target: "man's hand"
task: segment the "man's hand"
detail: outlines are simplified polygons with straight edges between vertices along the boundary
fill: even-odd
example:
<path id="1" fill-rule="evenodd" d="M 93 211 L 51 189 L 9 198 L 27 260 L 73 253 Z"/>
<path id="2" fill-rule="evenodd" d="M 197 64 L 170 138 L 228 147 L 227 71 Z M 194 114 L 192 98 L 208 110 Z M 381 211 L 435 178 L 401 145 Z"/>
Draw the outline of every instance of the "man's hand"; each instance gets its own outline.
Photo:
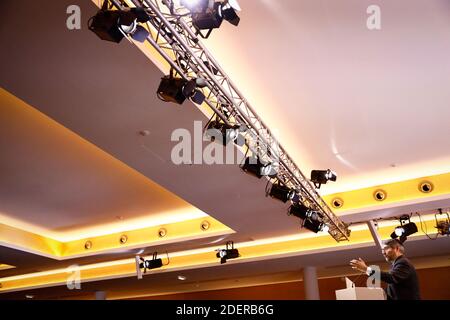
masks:
<path id="1" fill-rule="evenodd" d="M 367 267 L 368 267 L 364 261 L 360 258 L 356 259 L 354 259 L 350 261 L 350 264 L 352 268 L 364 273 L 367 271 Z"/>

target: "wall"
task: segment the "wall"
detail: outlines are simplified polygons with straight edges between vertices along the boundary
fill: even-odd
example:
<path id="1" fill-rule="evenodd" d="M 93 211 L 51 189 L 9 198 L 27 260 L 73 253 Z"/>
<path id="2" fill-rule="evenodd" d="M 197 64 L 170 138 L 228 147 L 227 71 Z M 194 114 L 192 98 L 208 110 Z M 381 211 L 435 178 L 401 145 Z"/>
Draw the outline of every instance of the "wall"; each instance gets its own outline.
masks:
<path id="1" fill-rule="evenodd" d="M 294 282 L 250 287 L 208 291 L 176 294 L 142 298 L 138 299 L 181 300 L 242 300 L 246 299 L 251 300 L 300 300 L 304 299 L 304 292 L 302 280 Z M 450 267 L 422 269 L 417 270 L 419 279 L 422 298 L 428 300 L 442 299 L 443 300 L 450 300 Z M 326 300 L 335 300 L 335 290 L 345 288 L 345 284 L 342 277 L 319 279 L 319 287 L 321 299 Z M 366 280 L 362 277 L 355 282 L 359 286 L 363 286 Z"/>

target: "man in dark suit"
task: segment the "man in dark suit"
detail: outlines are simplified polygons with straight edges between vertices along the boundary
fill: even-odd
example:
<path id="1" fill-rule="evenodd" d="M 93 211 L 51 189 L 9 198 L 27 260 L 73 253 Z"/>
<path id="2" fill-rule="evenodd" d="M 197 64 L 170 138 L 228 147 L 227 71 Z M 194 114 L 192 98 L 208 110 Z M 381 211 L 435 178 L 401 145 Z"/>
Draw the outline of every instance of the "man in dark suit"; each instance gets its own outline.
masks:
<path id="1" fill-rule="evenodd" d="M 388 300 L 420 300 L 420 293 L 418 279 L 416 271 L 414 267 L 404 255 L 404 247 L 400 241 L 396 239 L 390 239 L 385 241 L 382 253 L 386 260 L 392 264 L 392 266 L 389 272 L 380 272 L 380 279 L 388 284 L 387 291 L 387 296 Z M 365 273 L 369 276 L 373 275 L 376 271 L 366 265 L 366 264 L 361 258 L 350 261 L 352 268 Z"/>

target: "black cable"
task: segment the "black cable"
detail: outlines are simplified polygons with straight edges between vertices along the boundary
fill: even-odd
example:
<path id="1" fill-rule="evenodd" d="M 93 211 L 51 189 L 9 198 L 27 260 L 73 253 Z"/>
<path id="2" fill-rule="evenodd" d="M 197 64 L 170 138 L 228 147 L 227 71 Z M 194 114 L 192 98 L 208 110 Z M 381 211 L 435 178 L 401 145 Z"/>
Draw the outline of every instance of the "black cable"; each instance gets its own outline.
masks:
<path id="1" fill-rule="evenodd" d="M 167 260 L 167 264 L 164 264 L 164 266 L 168 265 L 170 263 L 170 259 L 167 251 L 166 250 Z"/>
<path id="2" fill-rule="evenodd" d="M 416 214 L 419 218 L 420 222 L 421 230 L 430 240 L 436 240 L 439 234 L 436 234 L 436 237 L 433 238 L 429 236 L 427 232 L 427 227 L 425 223 L 426 232 L 423 228 L 423 225 L 421 217 L 419 213 L 417 211 Z"/>
<path id="3" fill-rule="evenodd" d="M 268 189 L 269 184 L 273 185 L 273 182 L 272 184 L 270 179 L 268 179 L 265 189 L 266 197 L 268 197 L 270 192 L 270 189 Z"/>
<path id="4" fill-rule="evenodd" d="M 203 129 L 203 132 L 206 132 L 207 128 L 211 122 L 212 120 L 216 115 L 215 113 L 214 113 L 205 125 Z"/>

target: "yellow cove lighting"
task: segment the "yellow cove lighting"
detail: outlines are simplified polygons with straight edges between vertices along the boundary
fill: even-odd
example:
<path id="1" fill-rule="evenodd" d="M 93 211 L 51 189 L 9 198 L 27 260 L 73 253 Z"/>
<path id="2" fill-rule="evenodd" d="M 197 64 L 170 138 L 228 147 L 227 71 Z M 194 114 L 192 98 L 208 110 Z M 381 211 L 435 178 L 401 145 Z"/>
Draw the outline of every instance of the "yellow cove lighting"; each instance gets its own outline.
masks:
<path id="1" fill-rule="evenodd" d="M 369 229 L 361 224 L 352 228 L 352 236 L 348 242 L 342 242 L 338 243 L 326 233 L 312 234 L 314 233 L 298 234 L 275 238 L 270 238 L 240 243 L 235 243 L 235 247 L 240 251 L 241 257 L 226 263 L 239 263 L 324 252 L 329 251 L 344 250 L 375 245 Z M 215 250 L 224 247 L 224 243 L 199 249 L 169 253 L 170 263 L 162 268 L 150 270 L 146 276 L 156 273 L 215 266 L 220 266 Z M 64 285 L 73 269 L 58 269 L 50 271 L 0 278 L 1 287 L 0 292 L 14 291 L 18 290 L 51 286 Z M 81 283 L 93 281 L 135 276 L 135 262 L 133 258 L 81 266 L 76 269 L 79 273 Z M 422 220 L 422 226 L 418 223 L 419 232 L 408 237 L 409 242 L 425 238 L 422 228 L 428 231 L 429 235 L 436 235 L 434 215 L 423 215 Z M 379 223 L 378 230 L 381 238 L 385 239 L 389 237 L 397 223 L 394 221 Z M 162 254 L 163 263 L 167 263 L 166 256 Z M 416 220 L 415 216 L 412 220 Z"/>

